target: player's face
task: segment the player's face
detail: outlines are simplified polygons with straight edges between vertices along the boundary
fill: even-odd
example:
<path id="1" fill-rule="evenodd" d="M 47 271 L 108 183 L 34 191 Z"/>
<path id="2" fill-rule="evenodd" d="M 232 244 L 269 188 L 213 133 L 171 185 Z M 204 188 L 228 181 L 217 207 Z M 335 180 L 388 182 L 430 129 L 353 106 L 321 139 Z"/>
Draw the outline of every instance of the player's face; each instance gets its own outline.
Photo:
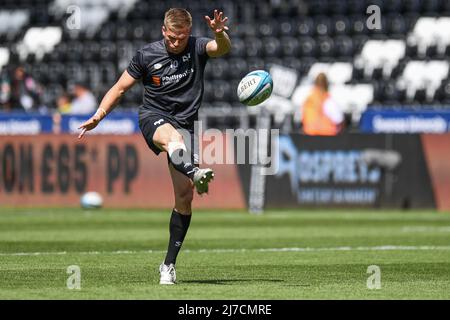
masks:
<path id="1" fill-rule="evenodd" d="M 170 29 L 163 26 L 162 31 L 165 41 L 167 50 L 171 53 L 177 54 L 182 52 L 186 47 L 188 43 L 191 30 L 191 28 L 174 29 Z"/>

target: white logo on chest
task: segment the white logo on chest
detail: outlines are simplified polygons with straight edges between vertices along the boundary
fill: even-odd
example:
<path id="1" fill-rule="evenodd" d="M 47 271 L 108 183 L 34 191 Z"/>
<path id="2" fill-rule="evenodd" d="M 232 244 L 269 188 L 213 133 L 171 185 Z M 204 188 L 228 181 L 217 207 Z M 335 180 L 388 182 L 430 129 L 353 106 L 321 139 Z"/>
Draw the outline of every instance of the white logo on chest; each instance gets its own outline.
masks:
<path id="1" fill-rule="evenodd" d="M 183 62 L 185 62 L 189 61 L 191 57 L 189 52 L 188 54 L 187 54 L 183 56 L 182 57 Z"/>
<path id="2" fill-rule="evenodd" d="M 178 60 L 172 60 L 171 63 L 170 68 L 174 69 L 178 68 L 179 64 Z M 182 56 L 182 62 L 188 62 L 191 58 L 191 57 L 190 53 L 186 53 L 188 54 Z M 155 67 L 156 69 L 156 64 Z"/>

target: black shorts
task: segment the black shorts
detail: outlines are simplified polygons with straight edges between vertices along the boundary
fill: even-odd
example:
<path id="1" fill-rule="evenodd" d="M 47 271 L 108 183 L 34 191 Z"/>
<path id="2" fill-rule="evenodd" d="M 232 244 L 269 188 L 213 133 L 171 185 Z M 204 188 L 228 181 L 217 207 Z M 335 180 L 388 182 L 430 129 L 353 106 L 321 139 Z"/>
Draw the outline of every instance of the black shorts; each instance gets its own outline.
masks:
<path id="1" fill-rule="evenodd" d="M 193 125 L 186 128 L 182 127 L 175 121 L 169 116 L 163 115 L 153 114 L 155 115 L 148 115 L 143 118 L 139 118 L 139 125 L 140 129 L 149 148 L 157 155 L 162 151 L 153 141 L 153 137 L 157 128 L 163 124 L 167 123 L 171 124 L 174 128 L 178 130 L 183 129 L 183 135 L 187 149 L 191 156 L 191 160 L 193 164 L 198 164 L 198 151 L 199 147 L 198 142 L 198 138 L 194 132 Z M 186 134 L 190 135 L 187 137 L 184 135 Z"/>

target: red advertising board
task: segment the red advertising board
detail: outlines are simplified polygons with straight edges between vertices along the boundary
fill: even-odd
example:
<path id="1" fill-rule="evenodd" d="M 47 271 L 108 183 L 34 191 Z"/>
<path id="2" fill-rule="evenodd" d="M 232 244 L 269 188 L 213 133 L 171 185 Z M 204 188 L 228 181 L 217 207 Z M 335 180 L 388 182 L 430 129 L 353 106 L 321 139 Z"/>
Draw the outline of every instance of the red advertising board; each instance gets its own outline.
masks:
<path id="1" fill-rule="evenodd" d="M 80 196 L 86 191 L 97 191 L 102 195 L 105 207 L 126 208 L 169 208 L 173 206 L 174 195 L 165 153 L 156 156 L 148 148 L 141 135 L 116 136 L 108 135 L 88 136 L 79 141 L 74 135 L 48 135 L 31 136 L 0 136 L 0 206 L 24 206 L 29 207 L 38 206 L 73 207 L 79 205 Z M 236 166 L 232 164 L 224 165 L 210 165 L 215 171 L 215 179 L 211 186 L 209 194 L 201 197 L 196 195 L 194 202 L 194 208 L 245 208 L 245 201 Z"/>
<path id="2" fill-rule="evenodd" d="M 433 135 L 422 135 L 422 144 L 427 163 L 428 169 L 430 174 L 437 207 L 440 210 L 450 211 L 450 134 L 442 135 Z"/>

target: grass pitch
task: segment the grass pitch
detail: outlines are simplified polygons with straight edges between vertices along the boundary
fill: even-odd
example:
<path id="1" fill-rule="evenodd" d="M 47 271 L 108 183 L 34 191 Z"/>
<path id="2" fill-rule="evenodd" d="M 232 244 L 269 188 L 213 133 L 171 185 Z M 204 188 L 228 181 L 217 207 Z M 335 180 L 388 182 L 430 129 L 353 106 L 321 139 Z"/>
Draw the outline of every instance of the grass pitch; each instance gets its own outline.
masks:
<path id="1" fill-rule="evenodd" d="M 424 211 L 348 211 L 340 210 L 270 211 L 258 216 L 242 212 L 214 211 L 194 211 L 190 229 L 177 262 L 178 285 L 172 286 L 159 286 L 158 267 L 165 255 L 168 237 L 169 211 L 111 210 L 86 211 L 75 209 L 12 209 L 0 208 L 0 299 L 282 299 L 450 299 L 450 214 Z M 81 290 L 67 289 L 67 268 L 73 265 L 79 266 L 81 273 Z M 368 289 L 367 280 L 372 275 L 366 272 L 370 265 L 379 266 L 381 273 L 381 289 Z"/>

